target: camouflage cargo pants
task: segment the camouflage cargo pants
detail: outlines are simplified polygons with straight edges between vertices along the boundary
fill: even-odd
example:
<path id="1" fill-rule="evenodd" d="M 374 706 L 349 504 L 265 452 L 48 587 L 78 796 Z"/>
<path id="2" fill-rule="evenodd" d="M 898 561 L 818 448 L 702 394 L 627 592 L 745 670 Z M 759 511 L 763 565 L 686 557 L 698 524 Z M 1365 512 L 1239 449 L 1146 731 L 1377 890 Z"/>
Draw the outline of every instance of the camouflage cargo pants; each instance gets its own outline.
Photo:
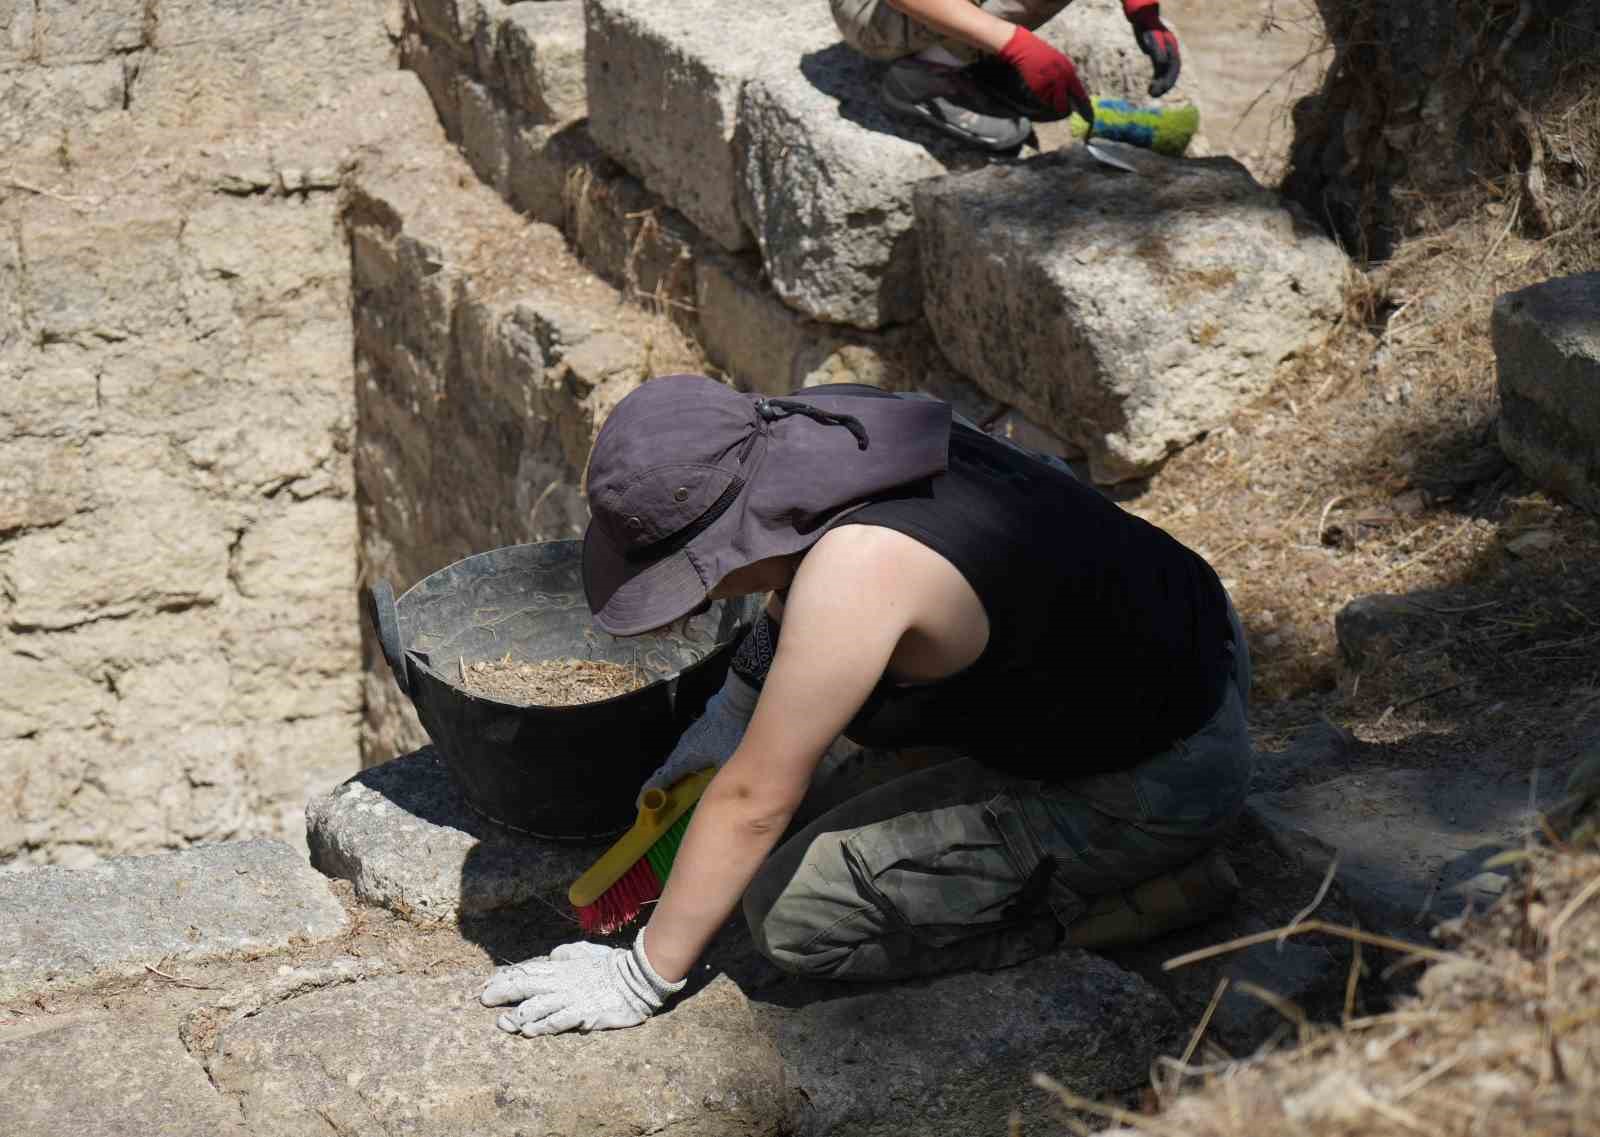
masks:
<path id="1" fill-rule="evenodd" d="M 941 43 L 963 59 L 975 57 L 974 50 L 961 43 L 945 40 L 936 32 L 905 15 L 885 0 L 831 0 L 832 12 L 845 42 L 868 58 L 892 61 Z M 1036 30 L 1068 5 L 1071 0 L 972 0 L 978 6 L 1008 22 Z"/>
<path id="2" fill-rule="evenodd" d="M 795 973 L 846 979 L 885 979 L 962 969 L 1005 967 L 1050 950 L 1092 898 L 1123 890 L 1195 859 L 1210 848 L 1244 803 L 1252 765 L 1246 716 L 1251 664 L 1236 615 L 1232 673 L 1220 708 L 1197 734 L 1128 770 L 1054 784 L 1008 776 L 964 758 L 911 774 L 844 802 L 777 848 L 745 893 L 744 910 L 758 948 L 779 966 Z"/>

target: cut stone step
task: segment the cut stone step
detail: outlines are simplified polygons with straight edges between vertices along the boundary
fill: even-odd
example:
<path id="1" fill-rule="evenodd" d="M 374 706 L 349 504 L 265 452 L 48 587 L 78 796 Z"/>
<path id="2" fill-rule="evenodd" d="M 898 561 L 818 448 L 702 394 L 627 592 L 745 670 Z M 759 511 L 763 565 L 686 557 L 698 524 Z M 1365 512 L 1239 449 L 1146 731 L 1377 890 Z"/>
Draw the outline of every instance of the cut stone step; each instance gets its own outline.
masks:
<path id="1" fill-rule="evenodd" d="M 1533 480 L 1592 511 L 1600 511 L 1600 271 L 1550 280 L 1499 297 L 1494 304 L 1492 325 L 1501 409 L 1498 424 L 1499 441 L 1507 456 Z"/>
<path id="2" fill-rule="evenodd" d="M 522 835 L 489 821 L 471 810 L 438 754 L 430 747 L 365 770 L 307 806 L 307 830 L 313 865 L 328 875 L 352 881 L 359 899 L 423 920 L 455 919 L 540 898 L 565 910 L 566 888 L 596 860 L 603 847 L 563 845 Z"/>
<path id="3" fill-rule="evenodd" d="M 82 1137 L 87 1134 L 159 1134 L 163 1137 L 245 1137 L 246 1131 L 235 1108 L 213 1088 L 203 1068 L 188 1054 L 169 1025 L 101 1014 L 46 1017 L 9 1026 L 0 1038 L 0 1083 L 7 1087 L 0 1097 L 0 1132 L 19 1137 Z"/>
<path id="4" fill-rule="evenodd" d="M 788 1083 L 800 1091 L 790 1131 L 797 1137 L 859 1137 L 896 1132 L 945 1137 L 1004 1132 L 1012 1111 L 1040 1126 L 1056 1117 L 1047 1099 L 1031 1087 L 1032 1072 L 1043 1071 L 1075 1092 L 1094 1099 L 1145 1083 L 1154 1055 L 1170 1048 L 1180 1031 L 1178 1018 L 1167 999 L 1137 976 L 1089 953 L 1068 949 L 1001 971 L 956 973 L 925 981 L 865 984 L 790 983 L 754 995 L 786 1061 Z"/>
<path id="5" fill-rule="evenodd" d="M 115 858 L 81 869 L 46 867 L 0 876 L 0 1001 L 28 993 L 67 989 L 114 977 L 141 976 L 164 960 L 206 961 L 239 953 L 268 954 L 300 941 L 320 942 L 337 936 L 347 928 L 347 915 L 322 877 L 286 845 L 269 839 L 213 845 L 144 857 Z"/>
<path id="6" fill-rule="evenodd" d="M 1250 808 L 1277 831 L 1284 850 L 1308 863 L 1324 866 L 1336 851 L 1340 859 L 1339 877 L 1364 927 L 1409 939 L 1423 939 L 1432 922 L 1458 914 L 1468 903 L 1481 911 L 1503 888 L 1505 876 L 1485 869 L 1485 862 L 1498 852 L 1521 845 L 1537 822 L 1531 811 L 1528 782 L 1496 772 L 1454 767 L 1431 770 L 1408 769 L 1363 771 L 1277 793 L 1253 795 Z M 1538 808 L 1560 784 L 1551 776 Z"/>
<path id="7" fill-rule="evenodd" d="M 1131 174 L 1106 170 L 1079 147 L 1007 167 L 942 177 L 918 185 L 916 203 L 926 316 L 942 350 L 960 373 L 1087 453 L 1095 481 L 1114 482 L 1151 474 L 1170 453 L 1227 421 L 1234 410 L 1269 387 L 1277 367 L 1322 332 L 1339 312 L 1347 264 L 1339 249 L 1230 159 L 1173 160 L 1127 146 L 1117 151 L 1138 168 Z"/>
<path id="8" fill-rule="evenodd" d="M 208 1069 L 220 1092 L 235 1100 L 253 1137 L 301 1137 L 308 1132 L 405 1133 L 417 1137 L 454 1137 L 465 1132 L 490 1137 L 537 1133 L 544 1137 L 605 1137 L 668 1131 L 711 1137 L 760 1137 L 784 1131 L 785 1087 L 781 1060 L 734 983 L 720 977 L 657 1017 L 633 1029 L 529 1039 L 504 1033 L 494 1025 L 500 1010 L 478 1004 L 487 970 L 376 979 L 307 994 L 224 1027 Z"/>
<path id="9" fill-rule="evenodd" d="M 837 32 L 826 7 L 820 4 L 771 4 L 758 0 L 589 0 L 586 54 L 590 125 L 595 140 L 709 237 L 731 252 L 753 243 L 737 209 L 737 165 L 734 142 L 740 96 L 746 80 L 772 69 L 797 67 L 802 55 L 837 41 Z"/>

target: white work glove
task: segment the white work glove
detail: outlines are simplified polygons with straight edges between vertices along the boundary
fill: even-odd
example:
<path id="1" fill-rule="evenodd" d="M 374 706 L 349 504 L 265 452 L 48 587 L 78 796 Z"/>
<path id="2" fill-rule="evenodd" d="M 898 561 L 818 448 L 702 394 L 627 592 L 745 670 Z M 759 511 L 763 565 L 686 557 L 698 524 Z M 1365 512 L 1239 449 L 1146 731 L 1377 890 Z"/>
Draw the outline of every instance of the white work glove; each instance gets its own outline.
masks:
<path id="1" fill-rule="evenodd" d="M 738 746 L 753 714 L 760 692 L 730 670 L 722 687 L 708 699 L 703 712 L 685 731 L 663 765 L 654 772 L 641 787 L 640 793 L 652 788 L 667 789 L 687 775 L 710 767 L 719 768 L 726 763 Z"/>
<path id="2" fill-rule="evenodd" d="M 479 999 L 486 1007 L 518 1002 L 518 1007 L 499 1016 L 497 1026 L 502 1030 L 531 1037 L 575 1030 L 590 1031 L 637 1026 L 661 1008 L 667 997 L 684 988 L 686 979 L 670 984 L 655 973 L 644 953 L 644 931 L 642 927 L 631 948 L 615 948 L 587 941 L 560 945 L 549 954 L 496 970 L 485 985 Z"/>

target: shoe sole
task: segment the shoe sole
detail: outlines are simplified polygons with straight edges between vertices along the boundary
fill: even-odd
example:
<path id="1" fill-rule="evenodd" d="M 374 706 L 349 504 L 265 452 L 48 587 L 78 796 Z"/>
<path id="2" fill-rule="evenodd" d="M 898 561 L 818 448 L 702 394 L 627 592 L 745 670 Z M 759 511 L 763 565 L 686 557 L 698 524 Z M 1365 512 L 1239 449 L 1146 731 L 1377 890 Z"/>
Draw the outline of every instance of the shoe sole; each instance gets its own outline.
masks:
<path id="1" fill-rule="evenodd" d="M 915 103 L 900 99 L 885 87 L 881 92 L 884 103 L 892 110 L 903 117 L 925 124 L 947 135 L 996 153 L 1008 152 L 1018 149 L 1032 133 L 1031 123 L 1022 118 L 1014 141 L 1004 141 L 977 135 L 942 117 L 922 103 Z"/>

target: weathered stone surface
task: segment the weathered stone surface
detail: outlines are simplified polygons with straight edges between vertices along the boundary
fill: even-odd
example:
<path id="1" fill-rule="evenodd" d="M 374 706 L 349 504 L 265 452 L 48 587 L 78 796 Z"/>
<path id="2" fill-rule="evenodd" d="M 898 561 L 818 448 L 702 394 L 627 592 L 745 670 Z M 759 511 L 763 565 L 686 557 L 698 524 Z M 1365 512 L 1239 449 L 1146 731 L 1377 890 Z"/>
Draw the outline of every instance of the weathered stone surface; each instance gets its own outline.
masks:
<path id="1" fill-rule="evenodd" d="M 1600 272 L 1555 279 L 1498 297 L 1494 306 L 1492 323 L 1501 407 L 1498 429 L 1500 445 L 1513 462 L 1535 481 L 1589 509 L 1600 512 L 1600 276 Z"/>
<path id="2" fill-rule="evenodd" d="M 1095 955 L 1068 949 L 1002 971 L 948 975 L 924 982 L 860 985 L 786 983 L 756 995 L 800 1096 L 790 1123 L 793 1134 L 838 1137 L 895 1133 L 968 1134 L 1003 1131 L 1014 1108 L 1030 1122 L 1049 1117 L 1027 1091 L 1033 1071 L 1044 1071 L 1078 1093 L 1094 1098 L 1143 1083 L 1155 1054 L 1171 1044 L 1180 1027 L 1170 1003 L 1142 979 Z"/>
<path id="3" fill-rule="evenodd" d="M 831 20 L 796 44 L 797 64 L 767 66 L 744 85 L 738 106 L 737 150 L 740 215 L 757 240 L 772 286 L 785 303 L 816 319 L 868 328 L 913 320 L 921 313 L 921 284 L 913 226 L 912 189 L 919 181 L 952 170 L 984 165 L 982 153 L 890 115 L 877 93 L 881 69 L 838 41 Z M 778 23 L 779 6 L 763 22 Z"/>
<path id="4" fill-rule="evenodd" d="M 732 252 L 752 243 L 737 209 L 737 165 L 734 143 L 741 89 L 748 78 L 779 68 L 797 68 L 802 53 L 836 40 L 837 32 L 826 9 L 816 5 L 770 5 L 757 0 L 692 0 L 666 5 L 649 0 L 594 0 L 586 5 L 588 33 L 586 49 L 591 133 L 599 144 L 708 236 Z"/>
<path id="5" fill-rule="evenodd" d="M 1298 351 L 1337 314 L 1345 270 L 1344 256 L 1229 159 L 1175 160 L 1125 147 L 1120 151 L 1140 169 L 1136 175 L 1113 175 L 1078 148 L 1014 166 L 934 179 L 917 187 L 916 206 L 927 318 L 947 358 L 985 390 L 1086 451 L 1096 481 L 1116 481 L 1149 473 L 1172 451 L 1226 421 L 1232 410 L 1267 387 L 1278 364 Z"/>
<path id="6" fill-rule="evenodd" d="M 354 284 L 363 301 L 355 307 L 358 414 L 363 430 L 354 455 L 362 534 L 359 580 L 386 579 L 401 589 L 469 553 L 523 541 L 572 536 L 588 519 L 578 488 L 594 433 L 610 409 L 648 374 L 692 366 L 675 328 L 631 306 L 576 261 L 558 229 L 529 222 L 478 181 L 453 149 L 442 145 L 434 132 L 370 157 L 353 175 L 346 217 L 353 248 Z M 385 673 L 369 682 L 363 751 L 368 762 L 385 760 L 422 742 Z M 369 668 L 384 668 L 375 643 L 365 649 Z M 648 215 L 632 220 L 637 234 L 658 223 Z M 607 235 L 619 243 L 629 231 L 618 228 Z"/>
<path id="7" fill-rule="evenodd" d="M 475 971 L 431 977 L 398 976 L 307 994 L 224 1028 L 208 1070 L 220 1091 L 236 1102 L 255 1137 L 295 1137 L 328 1125 L 341 1132 L 426 1135 L 539 1133 L 553 1137 L 598 1137 L 667 1131 L 700 1137 L 749 1137 L 782 1132 L 785 1102 L 782 1064 L 770 1041 L 758 1027 L 744 997 L 730 981 L 721 978 L 636 1029 L 529 1039 L 504 1034 L 493 1024 L 499 1009 L 481 1007 L 476 998 L 487 972 Z"/>
<path id="8" fill-rule="evenodd" d="M 40 0 L 34 18 L 34 34 L 40 59 L 47 64 L 99 61 L 117 52 L 134 50 L 145 45 L 146 0 Z"/>
<path id="9" fill-rule="evenodd" d="M 425 919 L 448 919 L 516 905 L 536 897 L 564 905 L 566 888 L 594 862 L 600 850 L 538 840 L 497 825 L 471 810 L 438 754 L 430 747 L 368 769 L 308 803 L 306 813 L 312 864 L 328 875 L 351 880 L 360 899 Z"/>
<path id="10" fill-rule="evenodd" d="M 0 140 L 15 187 L 0 198 L 0 436 L 21 467 L 1 466 L 0 717 L 8 808 L 0 825 L 0 862 L 85 864 L 99 854 L 142 852 L 269 832 L 298 842 L 309 782 L 322 789 L 358 766 L 359 654 L 351 559 L 356 515 L 350 445 L 355 424 L 348 252 L 336 219 L 340 165 L 363 144 L 381 145 L 386 131 L 416 135 L 409 107 L 432 129 L 434 117 L 413 77 L 395 73 L 379 7 L 370 0 L 264 0 L 253 5 L 196 0 L 50 0 L 11 11 L 0 73 Z"/>
<path id="11" fill-rule="evenodd" d="M 508 100 L 541 122 L 556 123 L 582 117 L 588 109 L 584 60 L 585 26 L 582 0 L 547 0 L 541 3 L 516 3 L 504 9 L 498 31 L 495 59 L 501 81 L 498 86 Z"/>
<path id="12" fill-rule="evenodd" d="M 1236 1056 L 1251 1053 L 1286 1025 L 1283 1016 L 1265 1001 L 1239 985 L 1245 982 L 1289 1001 L 1318 1021 L 1332 1021 L 1342 1014 L 1352 951 L 1348 942 L 1324 936 L 1292 937 L 1244 948 L 1168 970 L 1165 962 L 1184 954 L 1289 925 L 1319 892 L 1326 864 L 1286 854 L 1275 839 L 1276 831 L 1248 811 L 1227 835 L 1221 848 L 1238 878 L 1240 889 L 1235 905 L 1205 923 L 1164 936 L 1151 943 L 1113 950 L 1107 955 L 1120 966 L 1136 972 L 1171 999 L 1187 1032 L 1197 1024 L 1223 979 L 1230 985 L 1215 1009 L 1205 1037 Z M 1334 883 L 1314 912 L 1317 918 L 1348 926 L 1355 918 L 1341 885 Z"/>
<path id="13" fill-rule="evenodd" d="M 1250 806 L 1263 822 L 1277 829 L 1280 846 L 1301 860 L 1324 865 L 1335 850 L 1340 858 L 1339 878 L 1365 926 L 1416 938 L 1435 919 L 1455 915 L 1467 901 L 1480 908 L 1499 891 L 1504 879 L 1486 871 L 1483 863 L 1498 852 L 1521 843 L 1533 825 L 1528 786 L 1496 769 L 1468 767 L 1445 772 L 1413 769 L 1363 771 L 1278 793 L 1253 795 Z"/>
<path id="14" fill-rule="evenodd" d="M 810 320 L 781 302 L 759 278 L 757 268 L 744 259 L 711 254 L 696 261 L 697 334 L 709 360 L 741 388 L 774 395 L 826 383 L 862 383 L 896 391 L 918 391 L 952 403 L 956 410 L 973 421 L 986 422 L 998 413 L 999 405 L 947 366 L 922 321 L 884 332 L 868 332 Z"/>
<path id="15" fill-rule="evenodd" d="M 203 1068 L 187 1053 L 167 1024 L 137 1022 L 105 1015 L 44 1018 L 36 1025 L 10 1026 L 0 1038 L 0 1079 L 8 1088 L 0 1098 L 0 1131 L 20 1137 L 68 1137 L 75 1134 L 160 1134 L 164 1137 L 245 1137 L 237 1111 L 214 1090 Z"/>
<path id="16" fill-rule="evenodd" d="M 1348 664 L 1358 668 L 1371 661 L 1384 658 L 1403 648 L 1413 641 L 1443 634 L 1442 618 L 1414 598 L 1385 594 L 1375 594 L 1358 598 L 1345 605 L 1335 616 L 1335 631 L 1341 653 Z"/>
<path id="17" fill-rule="evenodd" d="M 141 974 L 164 959 L 206 960 L 240 952 L 265 953 L 284 948 L 295 940 L 324 940 L 343 932 L 347 917 L 323 879 L 286 846 L 277 841 L 261 840 L 209 846 L 149 857 L 111 859 L 83 869 L 48 867 L 0 877 L 0 1000 L 20 994 L 76 986 L 111 977 Z"/>

